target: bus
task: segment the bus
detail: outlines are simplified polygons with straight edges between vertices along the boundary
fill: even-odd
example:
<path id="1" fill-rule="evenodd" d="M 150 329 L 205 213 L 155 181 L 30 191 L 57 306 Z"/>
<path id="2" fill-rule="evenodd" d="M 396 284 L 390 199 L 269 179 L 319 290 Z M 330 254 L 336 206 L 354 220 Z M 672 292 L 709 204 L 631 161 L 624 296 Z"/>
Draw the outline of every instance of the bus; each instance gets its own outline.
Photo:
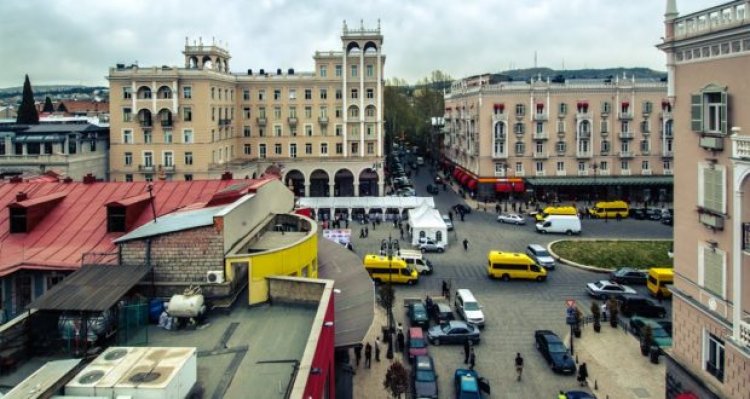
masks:
<path id="1" fill-rule="evenodd" d="M 505 281 L 512 279 L 524 279 L 535 280 L 541 282 L 546 280 L 547 276 L 547 270 L 543 267 L 539 266 L 535 261 L 526 254 L 497 251 L 490 251 L 488 254 L 488 267 L 487 271 L 490 278 L 499 278 Z"/>
<path id="2" fill-rule="evenodd" d="M 376 282 L 385 283 L 406 284 L 410 285 L 418 283 L 419 278 L 419 273 L 402 259 L 395 256 L 390 260 L 385 256 L 369 254 L 364 257 L 363 264 L 372 279 Z"/>

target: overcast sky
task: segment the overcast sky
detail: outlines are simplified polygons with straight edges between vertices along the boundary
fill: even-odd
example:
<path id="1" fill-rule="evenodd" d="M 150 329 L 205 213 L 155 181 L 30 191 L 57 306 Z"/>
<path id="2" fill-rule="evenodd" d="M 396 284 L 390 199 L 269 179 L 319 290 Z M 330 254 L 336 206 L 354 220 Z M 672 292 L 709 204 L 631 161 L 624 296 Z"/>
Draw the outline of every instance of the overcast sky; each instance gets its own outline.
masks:
<path id="1" fill-rule="evenodd" d="M 362 18 L 366 27 L 374 28 L 380 18 L 386 57 L 386 77 L 401 77 L 413 82 L 438 68 L 455 77 L 534 66 L 534 52 L 540 66 L 570 69 L 627 66 L 643 66 L 664 71 L 664 57 L 654 46 L 663 34 L 664 0 L 391 0 L 369 1 L 333 0 L 224 0 L 220 1 L 136 0 L 3 0 L 0 18 L 0 87 L 21 86 L 25 72 L 29 74 L 33 84 L 72 84 L 105 85 L 108 68 L 116 64 L 137 62 L 141 66 L 185 64 L 181 53 L 186 37 L 202 37 L 205 45 L 214 38 L 229 43 L 231 70 L 238 72 L 251 68 L 311 70 L 314 50 L 339 50 L 342 21 L 346 19 L 350 27 L 358 27 Z M 716 0 L 678 0 L 678 10 L 684 14 L 722 3 Z"/>

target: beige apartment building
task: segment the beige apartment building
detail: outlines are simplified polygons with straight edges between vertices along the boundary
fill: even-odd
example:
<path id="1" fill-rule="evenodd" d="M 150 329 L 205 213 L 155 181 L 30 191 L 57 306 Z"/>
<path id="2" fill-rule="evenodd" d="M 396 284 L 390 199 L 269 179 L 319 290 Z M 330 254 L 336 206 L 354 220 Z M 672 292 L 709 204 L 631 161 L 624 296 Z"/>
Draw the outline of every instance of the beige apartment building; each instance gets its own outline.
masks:
<path id="1" fill-rule="evenodd" d="M 670 78 L 669 97 L 674 106 L 676 142 L 674 269 L 673 297 L 674 341 L 667 364 L 667 398 L 691 397 L 704 398 L 750 398 L 750 246 L 750 202 L 744 193 L 750 191 L 750 95 L 750 0 L 733 1 L 679 17 L 675 0 L 667 0 L 664 40 L 658 47 L 666 53 Z"/>
<path id="2" fill-rule="evenodd" d="M 382 170 L 384 57 L 381 51 L 383 41 L 379 21 L 376 29 L 351 28 L 344 22 L 341 38 L 341 51 L 319 51 L 314 54 L 314 72 L 300 72 L 293 69 L 248 69 L 246 73 L 230 72 L 230 52 L 220 44 L 205 44 L 200 40 L 184 44 L 184 67 L 146 67 L 118 65 L 109 71 L 111 102 L 111 179 L 130 181 L 161 179 L 168 180 L 214 179 L 229 171 L 236 178 L 257 177 L 270 170 L 282 174 L 284 182 L 300 196 L 339 196 L 382 195 L 384 182 Z"/>
<path id="3" fill-rule="evenodd" d="M 442 154 L 445 168 L 452 169 L 453 176 L 478 198 L 504 198 L 522 193 L 550 200 L 579 200 L 611 198 L 639 201 L 670 201 L 672 192 L 673 148 L 672 109 L 667 99 L 667 83 L 657 80 L 642 80 L 621 76 L 605 80 L 571 80 L 554 82 L 547 78 L 537 78 L 529 82 L 497 81 L 490 75 L 480 75 L 457 81 L 445 96 L 445 122 Z"/>

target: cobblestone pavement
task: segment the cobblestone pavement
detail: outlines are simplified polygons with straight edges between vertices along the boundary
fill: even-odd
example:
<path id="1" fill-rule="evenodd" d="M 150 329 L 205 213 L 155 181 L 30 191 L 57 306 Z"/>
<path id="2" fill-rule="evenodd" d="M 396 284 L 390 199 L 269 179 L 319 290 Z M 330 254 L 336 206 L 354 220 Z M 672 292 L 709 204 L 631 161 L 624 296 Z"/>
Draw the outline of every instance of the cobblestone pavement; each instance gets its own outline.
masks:
<path id="1" fill-rule="evenodd" d="M 585 284 L 607 276 L 559 264 L 544 283 L 518 281 L 504 282 L 487 279 L 486 271 L 487 252 L 492 249 L 523 252 L 529 243 L 545 244 L 566 236 L 538 235 L 531 223 L 521 226 L 498 224 L 495 220 L 494 205 L 490 204 L 492 212 L 474 211 L 466 216 L 464 223 L 454 214 L 455 231 L 449 232 L 450 245 L 444 254 L 426 254 L 435 266 L 435 274 L 421 278 L 419 284 L 411 287 L 403 286 L 396 287 L 397 305 L 394 310 L 396 320 L 403 321 L 405 314 L 402 302 L 404 298 L 423 298 L 427 295 L 439 297 L 442 280 L 448 281 L 453 289 L 470 288 L 484 308 L 486 326 L 482 333 L 482 341 L 476 351 L 477 356 L 476 369 L 491 382 L 493 398 L 554 398 L 559 389 L 575 389 L 577 385 L 574 377 L 553 374 L 533 345 L 533 331 L 539 329 L 550 329 L 563 338 L 567 336 L 568 328 L 564 323 L 565 300 L 574 299 L 587 314 L 592 300 L 585 293 Z M 672 238 L 672 228 L 653 221 L 626 220 L 618 221 L 582 220 L 582 238 Z M 434 357 L 440 378 L 441 397 L 449 397 L 453 394 L 452 379 L 453 370 L 463 366 L 462 346 L 430 347 L 430 354 Z M 381 240 L 389 237 L 398 238 L 399 231 L 386 222 L 374 227 L 369 225 L 370 236 L 365 239 L 353 238 L 355 250 L 359 255 L 378 252 Z M 453 204 L 465 202 L 450 189 L 435 196 L 436 207 L 445 214 Z M 634 377 L 628 384 L 628 392 L 655 394 L 651 382 Z M 523 382 L 515 382 L 512 362 L 517 351 L 527 359 Z M 632 349 L 622 356 L 630 354 L 638 360 L 642 360 L 636 339 L 626 334 L 614 345 L 628 344 Z M 424 188 L 431 178 L 424 168 L 414 179 L 418 195 L 427 195 Z M 361 387 L 355 386 L 356 398 L 379 397 L 370 392 L 372 385 L 368 383 Z M 627 378 L 609 380 L 610 389 L 621 389 Z M 660 376 L 656 376 L 655 380 L 662 379 L 662 389 L 653 396 L 632 396 L 646 398 L 663 396 L 663 368 Z M 469 250 L 465 252 L 459 243 L 465 238 L 469 240 Z M 360 225 L 353 223 L 353 237 L 357 237 Z M 407 241 L 401 240 L 402 248 L 411 248 Z M 381 388 L 384 374 L 376 378 Z M 588 353 L 578 361 L 590 361 Z M 590 374 L 602 372 L 589 367 Z M 642 291 L 644 287 L 634 287 Z"/>

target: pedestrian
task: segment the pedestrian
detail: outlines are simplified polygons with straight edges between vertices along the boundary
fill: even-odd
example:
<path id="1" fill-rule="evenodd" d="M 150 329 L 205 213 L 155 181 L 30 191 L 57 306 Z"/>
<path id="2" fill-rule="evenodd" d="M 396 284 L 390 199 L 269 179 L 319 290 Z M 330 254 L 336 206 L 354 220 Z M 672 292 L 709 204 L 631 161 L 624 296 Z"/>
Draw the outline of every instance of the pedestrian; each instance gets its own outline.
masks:
<path id="1" fill-rule="evenodd" d="M 499 214 L 501 209 L 500 203 L 498 203 L 500 202 L 496 203 L 495 209 L 497 214 Z"/>
<path id="2" fill-rule="evenodd" d="M 359 365 L 362 353 L 362 346 L 361 344 L 354 347 L 355 358 L 356 364 L 356 368 Z"/>
<path id="3" fill-rule="evenodd" d="M 376 362 L 380 362 L 380 349 L 376 339 L 374 343 L 375 353 L 375 360 Z"/>
<path id="4" fill-rule="evenodd" d="M 359 238 L 363 238 L 365 237 L 364 233 L 364 229 L 360 228 L 360 231 Z"/>
<path id="5" fill-rule="evenodd" d="M 346 244 L 346 248 L 351 251 L 354 251 L 353 246 L 351 242 L 349 242 Z"/>
<path id="6" fill-rule="evenodd" d="M 517 353 L 515 360 L 515 364 L 517 376 L 517 381 L 521 381 L 524 363 L 524 360 L 520 353 Z"/>
<path id="7" fill-rule="evenodd" d="M 452 223 L 453 221 L 453 215 L 452 211 L 449 211 L 448 215 L 449 217 L 449 219 Z"/>
<path id="8" fill-rule="evenodd" d="M 468 361 L 470 371 L 471 370 L 473 370 L 475 366 L 475 352 L 473 347 L 470 348 L 470 353 Z"/>
<path id="9" fill-rule="evenodd" d="M 348 217 L 345 221 L 345 228 L 347 228 L 348 230 L 349 226 L 349 220 Z"/>
<path id="10" fill-rule="evenodd" d="M 364 236 L 366 239 L 369 235 L 369 230 L 367 226 L 365 226 L 364 229 Z"/>
<path id="11" fill-rule="evenodd" d="M 397 341 L 398 351 L 403 352 L 404 352 L 405 342 L 405 338 L 404 334 L 402 330 L 399 330 L 397 334 Z"/>
<path id="12" fill-rule="evenodd" d="M 469 242 L 468 239 L 465 238 L 463 241 L 463 246 L 465 251 L 468 251 Z"/>
<path id="13" fill-rule="evenodd" d="M 443 279 L 442 284 L 442 293 L 444 297 L 447 297 L 449 293 L 448 285 L 445 279 L 444 281 Z"/>
<path id="14" fill-rule="evenodd" d="M 616 215 L 616 221 L 619 222 L 621 221 L 622 217 L 620 213 L 618 212 Z"/>
<path id="15" fill-rule="evenodd" d="M 377 229 L 376 228 L 376 221 L 377 220 L 373 219 L 372 224 L 373 230 Z"/>
<path id="16" fill-rule="evenodd" d="M 463 349 L 464 351 L 464 364 L 467 364 L 469 360 L 469 356 L 471 351 L 471 347 L 470 340 L 467 339 L 464 343 Z"/>
<path id="17" fill-rule="evenodd" d="M 428 295 L 425 300 L 425 306 L 429 314 L 432 310 L 434 305 L 432 298 Z"/>
<path id="18" fill-rule="evenodd" d="M 581 387 L 586 386 L 587 382 L 586 382 L 588 377 L 587 366 L 585 362 L 583 362 L 580 366 L 579 368 L 578 381 Z"/>
<path id="19" fill-rule="evenodd" d="M 464 211 L 460 212 L 460 218 L 463 223 L 464 221 L 464 212 L 462 212 Z"/>
<path id="20" fill-rule="evenodd" d="M 366 368 L 370 368 L 371 366 L 372 351 L 372 347 L 370 343 L 368 342 L 365 347 L 365 363 L 364 363 Z"/>
<path id="21" fill-rule="evenodd" d="M 400 230 L 400 238 L 403 239 L 404 237 L 404 232 L 403 228 L 398 229 Z"/>

